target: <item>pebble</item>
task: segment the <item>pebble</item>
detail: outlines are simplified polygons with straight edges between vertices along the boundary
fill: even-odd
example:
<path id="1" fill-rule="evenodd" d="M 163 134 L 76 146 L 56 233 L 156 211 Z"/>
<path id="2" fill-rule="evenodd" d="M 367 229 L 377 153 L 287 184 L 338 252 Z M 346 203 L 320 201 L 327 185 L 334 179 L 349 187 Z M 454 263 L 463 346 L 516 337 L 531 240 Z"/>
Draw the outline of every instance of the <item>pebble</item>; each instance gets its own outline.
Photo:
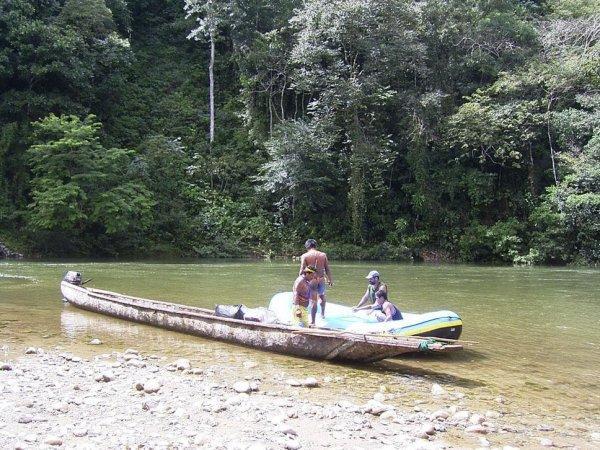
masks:
<path id="1" fill-rule="evenodd" d="M 283 423 L 278 426 L 277 430 L 283 434 L 297 436 L 298 434 L 296 430 L 288 424 Z"/>
<path id="2" fill-rule="evenodd" d="M 479 424 L 476 425 L 472 425 L 466 428 L 466 432 L 471 433 L 483 434 L 487 434 L 489 430 L 485 427 Z"/>
<path id="3" fill-rule="evenodd" d="M 424 433 L 428 435 L 434 435 L 435 433 L 435 429 L 434 425 L 430 423 L 426 423 L 421 426 L 420 431 L 422 433 Z"/>
<path id="4" fill-rule="evenodd" d="M 103 342 L 99 339 L 95 338 L 93 339 L 88 343 L 91 345 L 101 345 L 102 343 Z"/>
<path id="5" fill-rule="evenodd" d="M 13 370 L 12 366 L 11 365 L 7 363 L 2 363 L 4 364 L 0 365 L 0 370 L 5 371 L 9 371 Z"/>
<path id="6" fill-rule="evenodd" d="M 129 348 L 127 349 L 126 349 L 124 353 L 127 354 L 133 354 L 138 355 L 139 353 L 138 351 L 134 349 Z"/>
<path id="7" fill-rule="evenodd" d="M 88 430 L 85 428 L 75 428 L 73 431 L 73 435 L 77 437 L 83 437 L 87 435 L 88 434 Z"/>
<path id="8" fill-rule="evenodd" d="M 176 360 L 174 364 L 178 371 L 179 370 L 188 370 L 191 368 L 191 364 L 189 360 L 184 358 L 183 358 Z"/>
<path id="9" fill-rule="evenodd" d="M 320 386 L 316 378 L 312 377 L 309 377 L 304 380 L 303 380 L 302 384 L 303 386 L 312 388 Z"/>
<path id="10" fill-rule="evenodd" d="M 542 438 L 540 441 L 540 445 L 544 447 L 554 447 L 554 442 L 550 439 L 546 438 Z"/>
<path id="11" fill-rule="evenodd" d="M 296 440 L 291 440 L 284 443 L 284 445 L 285 449 L 290 450 L 297 450 L 301 448 L 301 444 Z"/>
<path id="12" fill-rule="evenodd" d="M 37 352 L 36 348 L 32 347 L 28 347 L 25 351 L 25 354 L 37 354 Z"/>
<path id="13" fill-rule="evenodd" d="M 26 415 L 18 418 L 17 422 L 19 423 L 26 424 L 33 422 L 33 417 Z"/>
<path id="14" fill-rule="evenodd" d="M 110 371 L 105 371 L 95 377 L 95 381 L 100 382 L 109 382 L 114 380 L 115 376 L 114 372 Z"/>
<path id="15" fill-rule="evenodd" d="M 238 393 L 249 393 L 253 390 L 249 383 L 245 381 L 238 381 L 233 385 L 233 389 Z"/>
<path id="16" fill-rule="evenodd" d="M 474 424 L 481 424 L 485 421 L 485 417 L 483 415 L 477 414 L 473 414 L 469 419 L 469 423 Z"/>
<path id="17" fill-rule="evenodd" d="M 436 383 L 435 382 L 432 386 L 431 391 L 432 395 L 437 396 L 446 394 L 446 392 L 442 386 Z"/>
<path id="18" fill-rule="evenodd" d="M 384 404 L 375 400 L 371 400 L 363 407 L 365 408 L 365 412 L 368 413 L 375 415 L 380 415 L 384 412 L 389 410 L 393 408 L 392 407 Z"/>
<path id="19" fill-rule="evenodd" d="M 302 386 L 302 382 L 300 380 L 294 379 L 289 379 L 286 381 L 288 385 L 295 387 L 297 387 Z"/>
<path id="20" fill-rule="evenodd" d="M 52 436 L 50 436 L 46 438 L 44 442 L 49 445 L 56 446 L 61 446 L 63 443 L 62 439 L 58 438 L 60 437 Z"/>
<path id="21" fill-rule="evenodd" d="M 430 415 L 430 419 L 433 420 L 439 419 L 440 420 L 446 420 L 449 416 L 450 415 L 448 411 L 441 409 L 443 410 L 438 410 L 434 412 Z"/>
<path id="22" fill-rule="evenodd" d="M 143 384 L 143 389 L 145 393 L 155 393 L 159 391 L 161 387 L 161 385 L 159 381 L 154 379 L 150 380 Z"/>
<path id="23" fill-rule="evenodd" d="M 468 421 L 470 415 L 469 411 L 463 411 L 465 410 L 461 411 L 457 411 L 452 417 L 452 420 L 458 422 Z"/>

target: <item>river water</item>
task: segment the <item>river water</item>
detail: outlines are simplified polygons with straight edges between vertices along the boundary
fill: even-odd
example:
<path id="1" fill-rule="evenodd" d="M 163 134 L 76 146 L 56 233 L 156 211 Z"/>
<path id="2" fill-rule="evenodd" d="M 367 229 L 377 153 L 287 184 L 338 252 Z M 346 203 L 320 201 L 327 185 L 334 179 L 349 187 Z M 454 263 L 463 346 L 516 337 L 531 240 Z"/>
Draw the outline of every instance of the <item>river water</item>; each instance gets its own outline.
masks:
<path id="1" fill-rule="evenodd" d="M 196 262 L 34 262 L 12 261 L 0 263 L 0 346 L 3 350 L 0 359 L 17 358 L 27 346 L 63 349 L 85 355 L 133 347 L 143 352 L 172 357 L 187 357 L 193 361 L 218 365 L 235 374 L 249 359 L 258 364 L 256 371 L 265 376 L 311 376 L 332 381 L 318 395 L 334 399 L 342 396 L 359 402 L 368 399 L 384 385 L 387 390 L 403 389 L 400 404 L 425 409 L 447 406 L 447 400 L 430 399 L 431 383 L 439 383 L 449 392 L 461 397 L 461 404 L 475 411 L 496 410 L 525 427 L 560 430 L 563 436 L 579 436 L 600 431 L 600 270 L 581 268 L 522 268 L 455 265 L 415 265 L 332 262 L 335 286 L 328 291 L 329 301 L 351 305 L 358 301 L 366 289 L 365 275 L 372 269 L 378 269 L 389 288 L 391 300 L 406 312 L 423 312 L 445 309 L 457 312 L 465 322 L 461 339 L 476 341 L 475 345 L 455 354 L 400 358 L 366 366 L 351 366 L 311 361 L 266 353 L 131 323 L 76 309 L 60 300 L 59 281 L 67 270 L 80 270 L 86 278 L 92 278 L 91 286 L 138 296 L 212 308 L 217 303 L 265 306 L 274 293 L 290 290 L 297 273 L 297 262 L 211 261 Z M 100 348 L 87 345 L 92 338 L 100 338 L 103 344 Z"/>

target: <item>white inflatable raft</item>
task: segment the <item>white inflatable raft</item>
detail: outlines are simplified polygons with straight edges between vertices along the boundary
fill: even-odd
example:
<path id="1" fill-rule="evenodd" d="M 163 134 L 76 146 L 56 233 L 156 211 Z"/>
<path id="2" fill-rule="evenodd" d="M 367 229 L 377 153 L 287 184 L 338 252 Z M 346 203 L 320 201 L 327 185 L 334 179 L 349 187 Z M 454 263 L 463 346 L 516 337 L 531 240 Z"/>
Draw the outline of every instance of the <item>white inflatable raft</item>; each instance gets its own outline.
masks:
<path id="1" fill-rule="evenodd" d="M 374 314 L 368 315 L 366 311 L 353 312 L 351 307 L 333 303 L 327 301 L 324 320 L 320 315 L 320 305 L 318 308 L 316 326 L 326 328 L 344 330 L 359 333 L 384 333 L 408 336 L 423 336 L 450 339 L 458 339 L 462 331 L 462 320 L 455 312 L 443 310 L 419 314 L 402 312 L 403 320 L 379 322 Z M 292 297 L 292 292 L 285 292 L 273 295 L 268 308 L 275 313 L 281 323 L 291 323 Z"/>

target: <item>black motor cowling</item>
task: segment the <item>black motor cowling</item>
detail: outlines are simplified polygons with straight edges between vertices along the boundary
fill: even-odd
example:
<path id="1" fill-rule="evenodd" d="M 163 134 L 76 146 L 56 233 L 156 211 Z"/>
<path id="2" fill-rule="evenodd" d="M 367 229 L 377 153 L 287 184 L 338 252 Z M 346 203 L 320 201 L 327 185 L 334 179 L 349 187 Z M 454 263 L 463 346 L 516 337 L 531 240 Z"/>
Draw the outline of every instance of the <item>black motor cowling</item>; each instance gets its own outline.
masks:
<path id="1" fill-rule="evenodd" d="M 63 281 L 65 281 L 69 283 L 74 285 L 81 286 L 82 284 L 82 277 L 81 273 L 73 271 L 68 271 L 63 278 Z"/>

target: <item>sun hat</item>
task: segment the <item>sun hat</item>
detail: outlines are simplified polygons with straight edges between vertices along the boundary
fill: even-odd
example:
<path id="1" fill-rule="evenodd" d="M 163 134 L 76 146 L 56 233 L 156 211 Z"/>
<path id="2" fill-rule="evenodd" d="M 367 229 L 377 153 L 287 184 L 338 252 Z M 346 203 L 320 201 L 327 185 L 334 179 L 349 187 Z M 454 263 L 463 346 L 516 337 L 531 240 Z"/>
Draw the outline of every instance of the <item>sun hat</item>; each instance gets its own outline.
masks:
<path id="1" fill-rule="evenodd" d="M 368 275 L 364 278 L 369 279 L 374 277 L 378 277 L 379 279 L 380 275 L 379 272 L 375 270 L 373 270 L 368 273 Z"/>

